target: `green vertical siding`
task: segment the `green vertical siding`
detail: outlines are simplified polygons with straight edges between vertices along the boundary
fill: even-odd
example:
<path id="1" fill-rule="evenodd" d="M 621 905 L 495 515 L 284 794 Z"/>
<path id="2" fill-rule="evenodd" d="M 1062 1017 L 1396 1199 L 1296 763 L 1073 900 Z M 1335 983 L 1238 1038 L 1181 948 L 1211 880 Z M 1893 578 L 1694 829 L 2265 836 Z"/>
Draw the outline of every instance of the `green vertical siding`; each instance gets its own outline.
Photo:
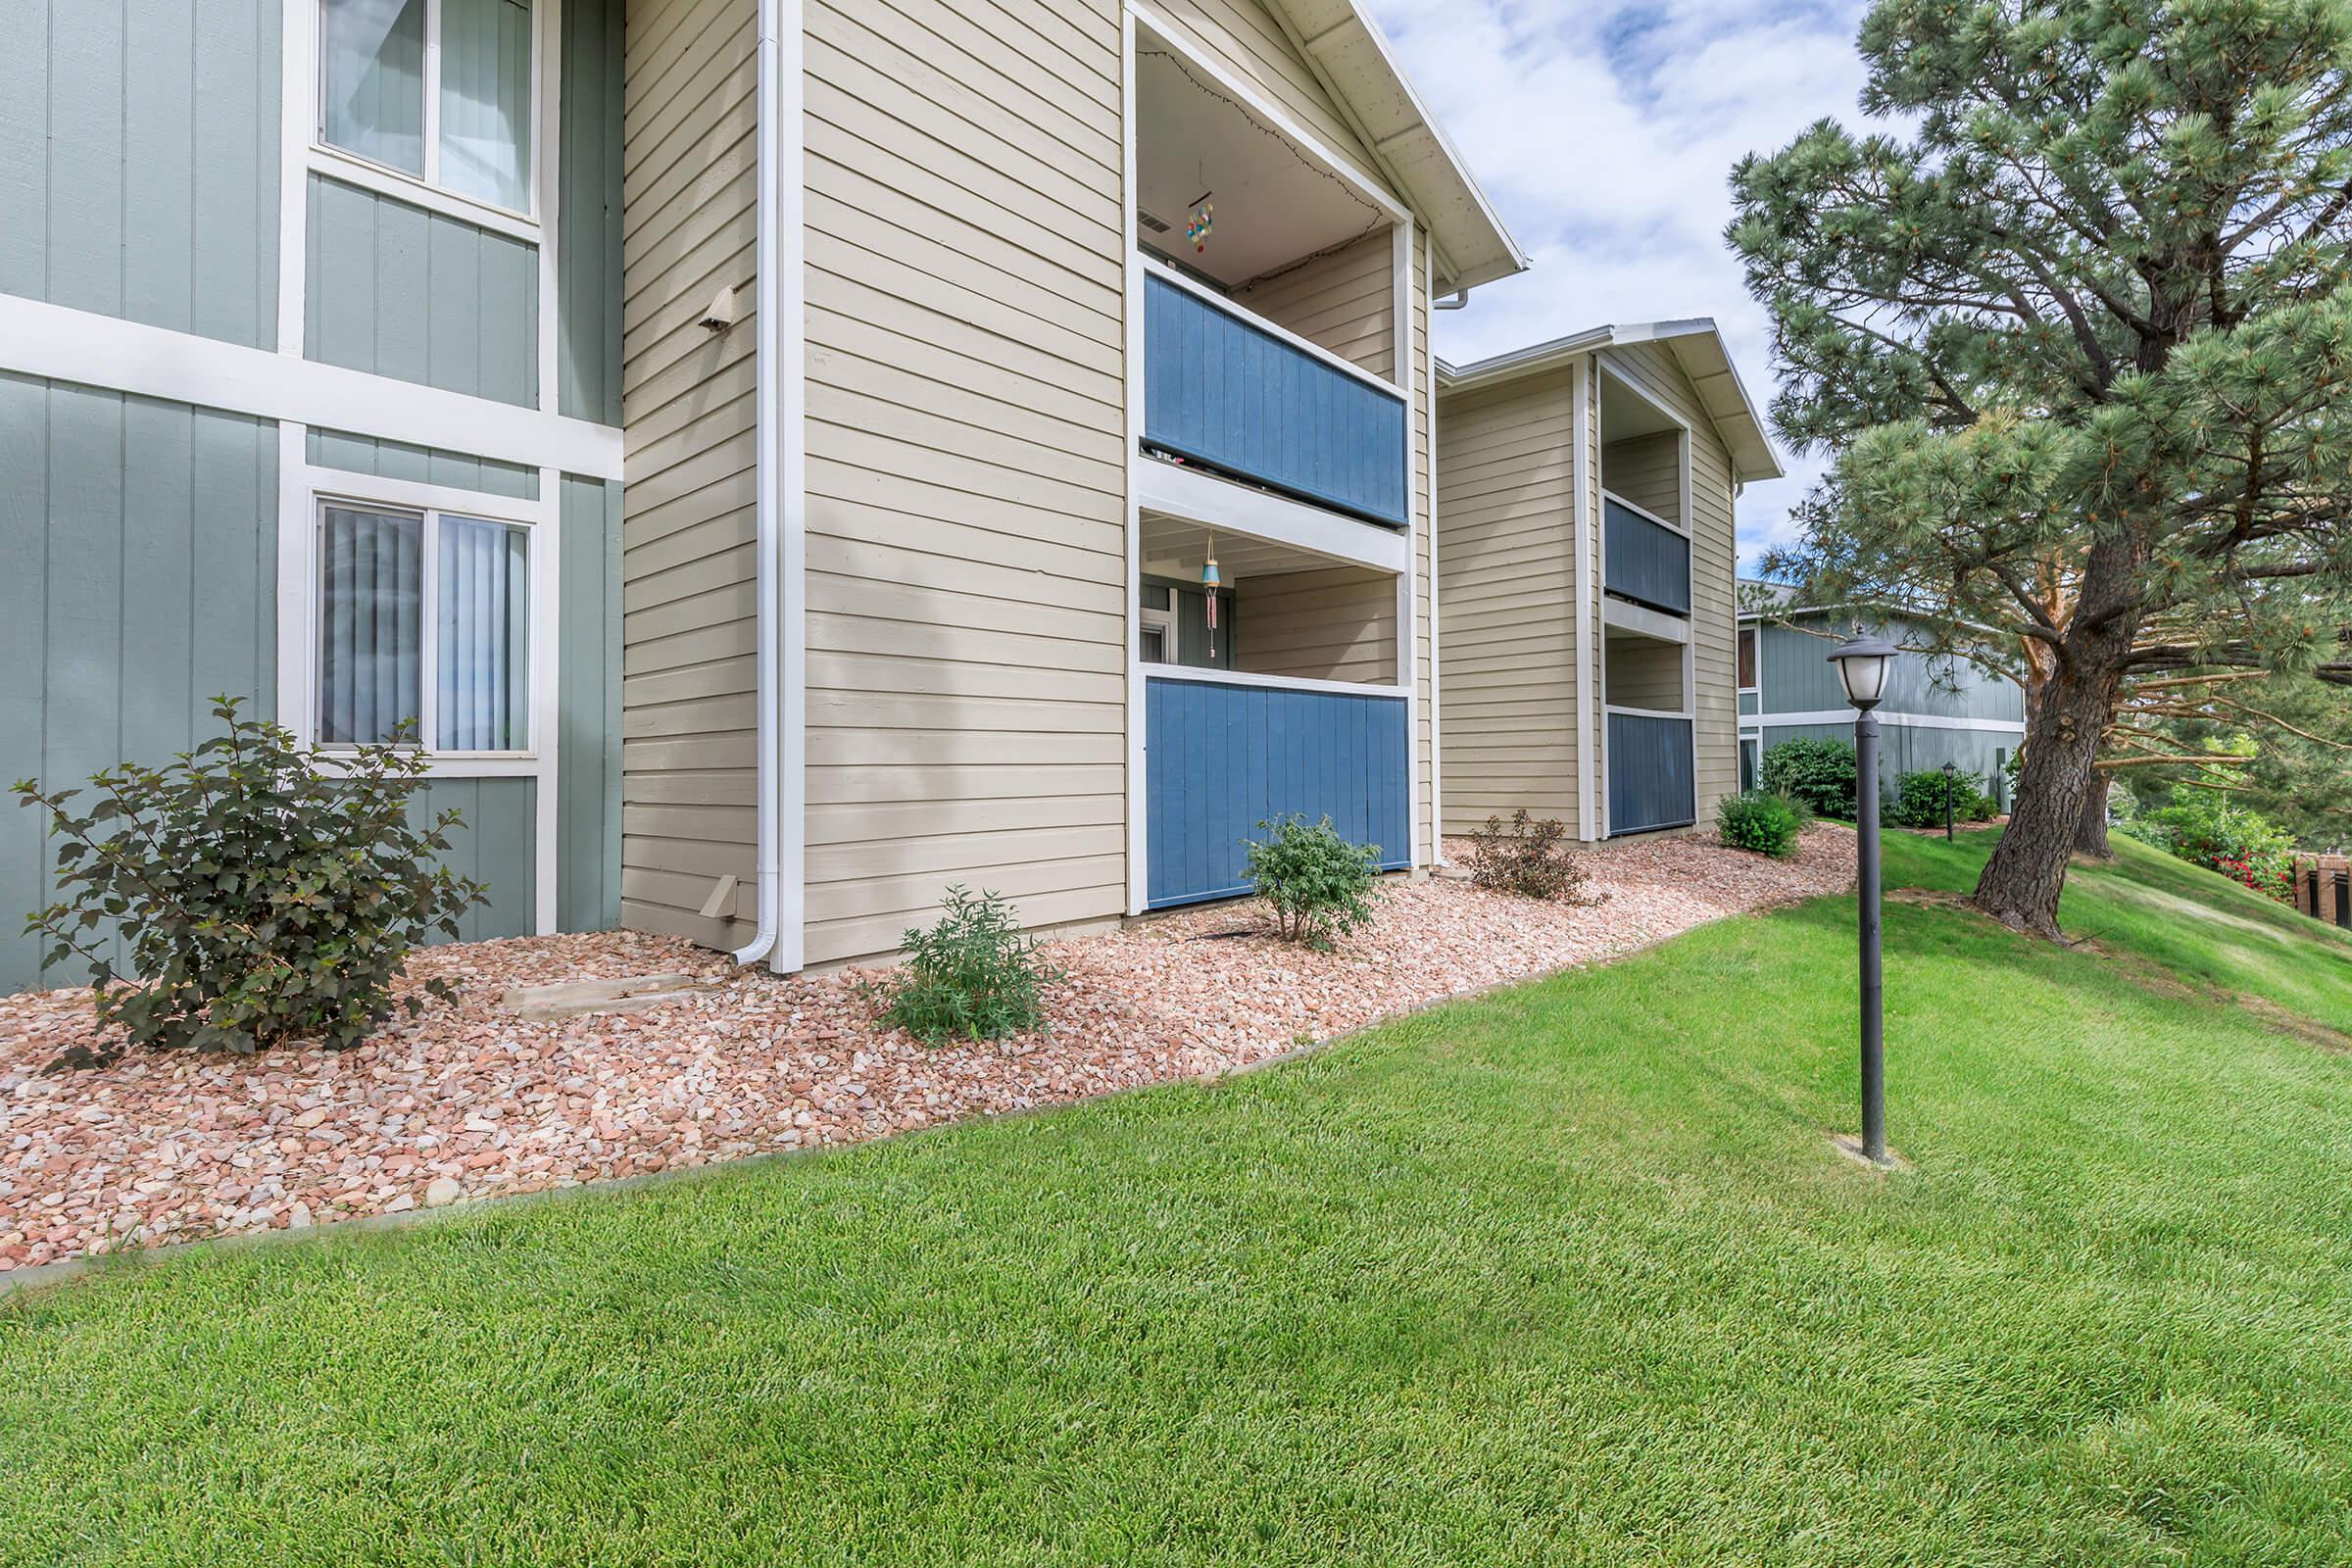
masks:
<path id="1" fill-rule="evenodd" d="M 7 0 L 0 8 L 0 291 L 248 346 L 270 347 L 275 339 L 278 185 L 280 5 L 271 0 Z"/>
<path id="2" fill-rule="evenodd" d="M 413 482 L 434 484 L 517 499 L 538 499 L 541 484 L 538 468 L 436 449 L 312 427 L 307 432 L 307 461 L 314 466 Z"/>
<path id="3" fill-rule="evenodd" d="M 561 75 L 562 79 L 558 226 L 559 413 L 616 426 L 621 422 L 622 20 L 624 0 L 566 0 L 562 19 Z"/>
<path id="4" fill-rule="evenodd" d="M 306 354 L 315 361 L 527 407 L 538 402 L 538 263 L 536 247 L 493 231 L 315 173 L 308 182 L 306 283 Z"/>
<path id="5" fill-rule="evenodd" d="M 0 783 L 30 776 L 63 788 L 122 760 L 161 762 L 211 732 L 210 700 L 217 692 L 244 696 L 264 714 L 274 711 L 276 430 L 269 421 L 0 372 Z M 51 901 L 50 855 L 39 817 L 0 801 L 0 992 L 37 982 L 39 946 L 20 934 L 21 915 Z M 50 983 L 79 981 L 70 970 Z"/>
<path id="6" fill-rule="evenodd" d="M 565 931 L 609 929 L 619 924 L 621 791 L 621 486 L 566 474 L 562 481 L 560 523 L 562 527 L 559 730 L 559 926 Z"/>
<path id="7" fill-rule="evenodd" d="M 2023 716 L 2023 693 L 2015 682 L 1965 661 L 1934 662 L 1922 655 L 1906 655 L 1895 662 L 1884 710 L 1958 718 L 2020 720 Z M 1827 613 L 1812 617 L 1809 630 L 1770 624 L 1759 627 L 1763 714 L 1842 710 L 1846 705 L 1840 683 L 1828 658 L 1836 639 L 1816 632 L 1844 632 L 1847 624 Z M 1899 643 L 1907 638 L 1899 625 L 1891 633 Z"/>
<path id="8" fill-rule="evenodd" d="M 461 920 L 461 941 L 476 941 L 532 934 L 536 929 L 536 780 L 525 778 L 435 778 L 417 793 L 414 809 L 422 817 L 453 808 L 462 814 L 462 825 L 451 832 L 452 848 L 444 862 L 457 872 L 485 884 L 490 903 L 469 912 Z"/>

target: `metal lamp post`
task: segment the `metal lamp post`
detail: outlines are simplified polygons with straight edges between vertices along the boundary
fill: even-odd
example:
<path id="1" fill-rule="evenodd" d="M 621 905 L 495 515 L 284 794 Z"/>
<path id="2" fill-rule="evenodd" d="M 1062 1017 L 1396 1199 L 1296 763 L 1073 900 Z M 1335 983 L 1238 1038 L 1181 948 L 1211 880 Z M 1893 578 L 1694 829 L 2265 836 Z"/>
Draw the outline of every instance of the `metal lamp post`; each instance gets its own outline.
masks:
<path id="1" fill-rule="evenodd" d="M 1947 843 L 1953 842 L 1955 834 L 1955 814 L 1954 796 L 1956 785 L 1957 766 L 1954 761 L 1948 760 L 1940 765 L 1944 780 L 1944 800 Z"/>
<path id="2" fill-rule="evenodd" d="M 1836 666 L 1848 702 L 1856 710 L 1857 808 L 1860 948 L 1862 1153 L 1875 1166 L 1887 1164 L 1885 1128 L 1879 760 L 1879 728 L 1874 710 L 1882 700 L 1891 662 L 1898 650 L 1888 642 L 1859 630 L 1827 657 Z"/>

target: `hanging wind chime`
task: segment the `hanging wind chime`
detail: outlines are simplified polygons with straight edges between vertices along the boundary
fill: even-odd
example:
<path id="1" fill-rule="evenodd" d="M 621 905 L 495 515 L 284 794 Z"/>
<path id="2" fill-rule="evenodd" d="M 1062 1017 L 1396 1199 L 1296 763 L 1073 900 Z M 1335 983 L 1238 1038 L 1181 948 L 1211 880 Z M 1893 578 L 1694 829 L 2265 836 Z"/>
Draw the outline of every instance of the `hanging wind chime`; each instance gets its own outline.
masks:
<path id="1" fill-rule="evenodd" d="M 1221 582 L 1219 564 L 1214 557 L 1213 534 L 1208 542 L 1208 552 L 1201 574 L 1208 656 L 1213 662 L 1217 657 L 1216 636 L 1218 625 L 1218 601 Z"/>
<path id="2" fill-rule="evenodd" d="M 1194 245 L 1197 254 L 1204 254 L 1206 240 L 1213 227 L 1213 205 L 1209 199 L 1213 192 L 1204 192 L 1191 205 L 1188 217 L 1187 237 Z"/>

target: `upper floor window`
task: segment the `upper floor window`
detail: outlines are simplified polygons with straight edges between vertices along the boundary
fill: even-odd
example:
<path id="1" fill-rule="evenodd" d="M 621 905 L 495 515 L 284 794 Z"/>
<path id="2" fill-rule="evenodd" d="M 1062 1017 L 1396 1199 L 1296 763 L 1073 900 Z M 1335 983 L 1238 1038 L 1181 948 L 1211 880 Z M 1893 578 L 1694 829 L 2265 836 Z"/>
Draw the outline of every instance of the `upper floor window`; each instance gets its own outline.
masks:
<path id="1" fill-rule="evenodd" d="M 1738 631 L 1738 668 L 1737 685 L 1739 690 L 1752 690 L 1758 686 L 1757 653 L 1757 628 L 1745 627 Z"/>
<path id="2" fill-rule="evenodd" d="M 533 19 L 529 0 L 320 0 L 320 142 L 451 193 L 519 214 L 531 213 L 534 100 Z"/>

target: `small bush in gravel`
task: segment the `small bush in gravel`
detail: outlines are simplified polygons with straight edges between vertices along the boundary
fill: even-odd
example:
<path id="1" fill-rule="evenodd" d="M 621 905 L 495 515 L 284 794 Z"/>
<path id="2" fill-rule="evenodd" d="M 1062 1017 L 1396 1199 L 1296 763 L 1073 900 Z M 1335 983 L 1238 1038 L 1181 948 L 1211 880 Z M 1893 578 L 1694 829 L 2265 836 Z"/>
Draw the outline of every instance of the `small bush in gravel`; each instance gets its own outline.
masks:
<path id="1" fill-rule="evenodd" d="M 1482 829 L 1470 836 L 1471 850 L 1468 865 L 1473 883 L 1482 889 L 1511 893 L 1541 900 L 1592 905 L 1602 901 L 1584 892 L 1587 876 L 1566 847 L 1568 830 L 1558 818 L 1535 819 L 1525 808 L 1517 809 L 1507 825 L 1497 816 L 1490 816 Z"/>
<path id="2" fill-rule="evenodd" d="M 1246 873 L 1275 911 L 1278 934 L 1284 939 L 1328 951 L 1337 936 L 1370 921 L 1380 848 L 1353 844 L 1339 833 L 1328 816 L 1311 825 L 1298 813 L 1258 823 L 1267 839 L 1247 841 Z"/>
<path id="3" fill-rule="evenodd" d="M 1044 1025 L 1043 987 L 1060 980 L 1060 971 L 1039 960 L 1037 941 L 1019 929 L 1016 912 L 1001 894 L 985 891 L 976 897 L 960 885 L 947 890 L 939 921 L 928 929 L 910 928 L 905 932 L 903 962 L 894 972 L 864 988 L 870 1001 L 878 1002 L 884 1020 L 928 1044 L 993 1040 Z"/>
<path id="4" fill-rule="evenodd" d="M 1819 739 L 1794 739 L 1775 745 L 1763 754 L 1760 781 L 1765 791 L 1797 802 L 1815 814 L 1851 822 L 1856 817 L 1857 758 L 1851 745 L 1841 741 Z"/>
<path id="5" fill-rule="evenodd" d="M 1946 794 L 1950 797 L 1953 818 L 1961 822 L 1989 821 L 1995 812 L 1995 803 L 1978 788 L 1975 776 L 1962 772 L 1947 776 L 1940 768 L 1900 774 L 1896 782 L 1896 796 L 1888 810 L 1888 820 L 1894 825 L 1918 828 L 1940 828 L 1945 820 Z"/>
<path id="6" fill-rule="evenodd" d="M 101 1024 L 119 1026 L 132 1046 L 249 1054 L 291 1039 L 344 1048 L 362 1041 L 395 1006 L 390 991 L 410 951 L 433 932 L 456 939 L 462 913 L 486 900 L 484 888 L 437 863 L 462 816 L 452 808 L 419 825 L 411 810 L 428 766 L 412 747 L 364 746 L 329 772 L 317 767 L 284 727 L 241 716 L 239 700 L 221 697 L 213 710 L 223 731 L 161 769 L 126 763 L 92 776 L 96 797 L 84 811 L 78 789 L 48 793 L 28 779 L 14 786 L 22 805 L 44 808 L 59 844 L 58 882 L 67 899 L 29 916 L 25 930 L 51 939 L 45 964 L 86 959 Z M 57 1065 L 99 1065 L 117 1054 L 75 1047 Z M 127 973 L 117 970 L 116 940 L 127 951 Z M 420 989 L 445 997 L 448 982 L 433 980 Z M 424 1004 L 414 993 L 404 1003 L 413 1015 Z"/>
<path id="7" fill-rule="evenodd" d="M 1726 799 L 1718 806 L 1720 841 L 1730 847 L 1783 859 L 1793 856 L 1809 813 L 1799 802 L 1766 791 L 1753 791 Z"/>

